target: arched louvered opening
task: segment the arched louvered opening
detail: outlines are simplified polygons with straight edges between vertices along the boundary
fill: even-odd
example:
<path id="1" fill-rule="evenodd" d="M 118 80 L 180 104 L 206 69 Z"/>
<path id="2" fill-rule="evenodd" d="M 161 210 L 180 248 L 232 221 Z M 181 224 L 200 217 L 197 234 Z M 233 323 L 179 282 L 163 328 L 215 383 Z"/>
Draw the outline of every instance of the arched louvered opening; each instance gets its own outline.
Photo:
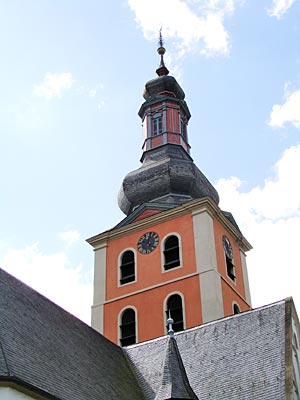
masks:
<path id="1" fill-rule="evenodd" d="M 173 235 L 167 238 L 164 243 L 164 248 L 163 252 L 164 256 L 164 269 L 167 270 L 180 266 L 180 257 L 179 240 L 177 236 Z"/>
<path id="2" fill-rule="evenodd" d="M 233 305 L 233 313 L 235 314 L 239 314 L 241 312 L 239 307 L 235 302 Z"/>
<path id="3" fill-rule="evenodd" d="M 171 315 L 171 317 L 174 321 L 173 326 L 174 331 L 176 332 L 184 330 L 183 310 L 182 299 L 180 295 L 176 294 L 174 294 L 169 297 L 166 303 L 166 321 Z"/>
<path id="4" fill-rule="evenodd" d="M 128 250 L 123 253 L 121 257 L 120 274 L 120 285 L 135 281 L 135 259 L 134 252 L 130 250 Z"/>
<path id="5" fill-rule="evenodd" d="M 223 239 L 222 239 L 225 256 L 226 264 L 226 268 L 228 277 L 234 281 L 236 280 L 235 271 L 235 269 L 233 257 L 233 252 L 232 247 L 229 240 L 226 236 L 223 236 Z"/>
<path id="6" fill-rule="evenodd" d="M 137 343 L 136 342 L 136 314 L 134 310 L 131 308 L 127 308 L 122 314 L 120 324 L 120 342 L 121 346 L 126 346 Z"/>

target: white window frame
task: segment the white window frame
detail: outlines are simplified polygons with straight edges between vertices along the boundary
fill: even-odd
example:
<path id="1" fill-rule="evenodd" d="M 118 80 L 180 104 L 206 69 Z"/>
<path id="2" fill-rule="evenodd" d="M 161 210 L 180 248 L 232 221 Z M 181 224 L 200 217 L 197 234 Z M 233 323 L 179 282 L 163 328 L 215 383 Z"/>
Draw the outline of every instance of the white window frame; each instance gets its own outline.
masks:
<path id="1" fill-rule="evenodd" d="M 170 297 L 174 295 L 178 295 L 181 297 L 182 305 L 183 323 L 183 327 L 185 331 L 186 327 L 186 321 L 185 306 L 184 295 L 182 292 L 178 291 L 172 291 L 174 292 L 170 292 L 165 298 L 163 304 L 163 314 L 164 328 L 165 336 L 168 332 L 167 325 L 167 321 L 168 317 L 166 316 L 167 306 L 167 302 Z"/>
<path id="2" fill-rule="evenodd" d="M 138 342 L 138 314 L 137 309 L 135 306 L 131 305 L 126 305 L 126 306 L 122 308 L 118 315 L 117 333 L 118 341 L 119 345 L 122 346 L 121 343 L 121 328 L 120 328 L 122 321 L 122 317 L 125 311 L 129 309 L 133 309 L 135 313 L 135 329 L 136 345 Z"/>
<path id="3" fill-rule="evenodd" d="M 137 282 L 137 254 L 135 249 L 133 248 L 126 248 L 121 251 L 118 256 L 118 272 L 117 276 L 118 282 L 118 287 L 124 287 L 126 286 L 134 283 Z M 134 266 L 135 280 L 132 281 L 127 283 L 121 284 L 120 279 L 121 281 L 121 271 L 122 255 L 127 251 L 132 251 L 134 254 Z"/>
<path id="4" fill-rule="evenodd" d="M 166 235 L 165 235 L 161 241 L 161 267 L 162 273 L 167 273 L 169 272 L 183 267 L 182 248 L 182 243 L 180 234 L 176 232 L 170 232 Z M 165 270 L 164 266 L 165 262 L 164 255 L 165 244 L 166 240 L 171 236 L 175 236 L 178 238 L 179 252 L 179 259 L 180 263 L 179 266 L 169 269 Z"/>

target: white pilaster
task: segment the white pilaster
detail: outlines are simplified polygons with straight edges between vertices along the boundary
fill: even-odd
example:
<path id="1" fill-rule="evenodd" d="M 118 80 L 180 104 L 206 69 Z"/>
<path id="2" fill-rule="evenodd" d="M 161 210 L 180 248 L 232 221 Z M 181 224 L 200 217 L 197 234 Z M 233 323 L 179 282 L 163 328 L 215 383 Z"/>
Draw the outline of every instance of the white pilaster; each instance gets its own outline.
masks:
<path id="1" fill-rule="evenodd" d="M 241 250 L 240 253 L 242 269 L 243 278 L 245 290 L 245 299 L 249 306 L 251 306 L 251 299 L 249 282 L 248 277 L 248 272 L 247 270 L 246 257 L 245 255 Z"/>
<path id="2" fill-rule="evenodd" d="M 202 273 L 199 275 L 202 307 L 202 315 L 203 323 L 209 322 L 220 318 L 224 317 L 224 310 L 222 293 L 221 280 L 220 274 L 213 270 Z"/>
<path id="3" fill-rule="evenodd" d="M 213 219 L 209 213 L 205 210 L 201 210 L 193 212 L 193 221 L 194 237 L 195 251 L 197 271 L 200 273 L 210 270 L 218 271 L 217 264 L 215 244 L 213 224 Z"/>
<path id="4" fill-rule="evenodd" d="M 27 400 L 34 399 L 34 397 L 32 397 L 21 392 L 12 388 L 6 387 L 0 387 L 0 399 L 3 400 Z"/>
<path id="5" fill-rule="evenodd" d="M 200 289 L 202 309 L 202 317 L 204 323 L 220 318 L 224 317 L 224 309 L 221 282 L 221 278 L 217 267 L 217 263 L 215 243 L 213 223 L 213 219 L 206 209 L 193 212 L 194 243 L 195 247 L 196 267 L 199 274 L 200 284 Z"/>
<path id="6" fill-rule="evenodd" d="M 107 242 L 105 242 L 95 250 L 94 275 L 94 291 L 92 311 L 91 326 L 96 330 L 101 333 L 103 333 L 104 313 L 104 306 L 106 290 L 106 258 Z"/>

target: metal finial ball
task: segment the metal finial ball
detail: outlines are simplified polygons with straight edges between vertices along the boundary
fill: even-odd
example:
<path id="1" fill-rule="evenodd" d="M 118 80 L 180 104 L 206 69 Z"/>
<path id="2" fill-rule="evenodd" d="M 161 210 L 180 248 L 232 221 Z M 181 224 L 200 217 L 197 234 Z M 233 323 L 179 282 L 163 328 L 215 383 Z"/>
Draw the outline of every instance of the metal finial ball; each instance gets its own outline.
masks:
<path id="1" fill-rule="evenodd" d="M 160 46 L 157 50 L 158 54 L 160 55 L 164 55 L 166 51 L 166 49 L 162 46 Z"/>

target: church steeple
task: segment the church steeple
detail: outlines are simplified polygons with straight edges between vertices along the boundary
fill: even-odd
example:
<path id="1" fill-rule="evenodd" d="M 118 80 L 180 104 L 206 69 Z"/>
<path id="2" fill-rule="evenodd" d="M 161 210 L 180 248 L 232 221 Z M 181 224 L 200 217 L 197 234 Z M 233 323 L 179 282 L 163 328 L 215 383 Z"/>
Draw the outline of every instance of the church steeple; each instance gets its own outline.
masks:
<path id="1" fill-rule="evenodd" d="M 177 206 L 191 200 L 208 196 L 218 205 L 219 199 L 218 194 L 215 189 L 194 163 L 190 155 L 190 146 L 188 140 L 187 126 L 191 115 L 185 100 L 185 94 L 181 87 L 174 77 L 168 75 L 169 72 L 165 65 L 163 57 L 165 53 L 162 37 L 160 32 L 158 53 L 160 57 L 160 65 L 156 71 L 158 76 L 146 83 L 143 95 L 145 100 L 138 113 L 142 120 L 144 131 L 144 142 L 142 146 L 143 153 L 141 158 L 142 166 L 138 169 L 129 173 L 124 179 L 119 193 L 118 202 L 121 209 L 127 216 L 140 206 L 149 202 L 162 205 L 163 209 Z"/>
<path id="2" fill-rule="evenodd" d="M 174 321 L 173 328 L 176 332 L 250 308 L 250 294 L 248 282 L 245 253 L 252 247 L 242 235 L 231 214 L 222 211 L 218 206 L 219 197 L 217 191 L 194 163 L 191 157 L 187 133 L 187 125 L 191 116 L 185 100 L 185 94 L 176 79 L 168 74 L 164 61 L 165 48 L 160 36 L 159 48 L 160 64 L 157 70 L 158 76 L 146 83 L 144 93 L 145 100 L 138 113 L 143 122 L 145 137 L 142 149 L 141 166 L 127 175 L 122 183 L 118 198 L 119 206 L 127 216 L 113 228 L 87 240 L 95 249 L 94 299 L 92 310 L 92 326 L 114 342 L 125 346 L 160 336 L 167 332 L 166 325 L 170 316 Z M 174 337 L 169 337 L 161 385 L 156 395 L 157 400 L 185 398 L 194 399 L 194 395 L 189 386 Z M 184 392 L 177 390 L 178 379 Z"/>

